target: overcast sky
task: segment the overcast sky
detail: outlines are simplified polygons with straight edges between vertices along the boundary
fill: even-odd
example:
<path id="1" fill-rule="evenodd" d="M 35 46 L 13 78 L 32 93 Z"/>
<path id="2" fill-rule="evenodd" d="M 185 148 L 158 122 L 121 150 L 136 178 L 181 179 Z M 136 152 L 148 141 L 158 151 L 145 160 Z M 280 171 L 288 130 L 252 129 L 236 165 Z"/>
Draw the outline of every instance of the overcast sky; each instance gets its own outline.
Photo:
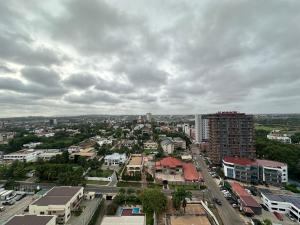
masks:
<path id="1" fill-rule="evenodd" d="M 258 0 L 239 1 L 199 0 L 63 0 L 42 1 L 38 0 L 2 0 L 0 4 L 0 117 L 36 115 L 120 114 L 141 114 L 147 112 L 158 114 L 189 114 L 233 110 L 250 113 L 300 113 L 300 1 Z"/>

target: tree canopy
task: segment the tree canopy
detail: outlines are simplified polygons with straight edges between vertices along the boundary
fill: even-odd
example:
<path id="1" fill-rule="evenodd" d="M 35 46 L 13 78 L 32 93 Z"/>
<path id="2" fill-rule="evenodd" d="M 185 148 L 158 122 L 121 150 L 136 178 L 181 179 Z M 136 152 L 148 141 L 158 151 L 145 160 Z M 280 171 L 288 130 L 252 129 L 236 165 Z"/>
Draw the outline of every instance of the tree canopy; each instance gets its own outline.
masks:
<path id="1" fill-rule="evenodd" d="M 160 191 L 162 190 L 153 188 L 149 188 L 144 190 L 143 191 L 140 196 L 144 212 L 151 214 L 151 213 L 155 213 L 159 214 L 165 211 L 167 207 L 167 198 L 165 194 Z"/>

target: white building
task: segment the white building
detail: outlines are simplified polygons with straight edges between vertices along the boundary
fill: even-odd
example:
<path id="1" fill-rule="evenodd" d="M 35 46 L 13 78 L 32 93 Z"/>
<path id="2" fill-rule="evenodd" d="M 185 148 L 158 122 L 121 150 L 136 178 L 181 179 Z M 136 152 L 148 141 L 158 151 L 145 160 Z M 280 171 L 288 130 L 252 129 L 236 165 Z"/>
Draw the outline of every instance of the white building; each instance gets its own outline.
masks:
<path id="1" fill-rule="evenodd" d="M 151 122 L 152 118 L 152 114 L 150 113 L 146 113 L 146 118 L 147 122 Z"/>
<path id="2" fill-rule="evenodd" d="M 59 186 L 61 187 L 54 187 L 49 191 L 45 195 L 29 205 L 29 213 L 39 215 L 57 215 L 56 222 L 58 224 L 63 224 L 67 223 L 71 216 L 71 211 L 78 208 L 80 202 L 83 197 L 83 187 Z"/>
<path id="3" fill-rule="evenodd" d="M 190 127 L 190 125 L 186 123 L 184 125 L 183 123 L 182 129 L 183 127 L 183 132 L 188 136 L 192 135 L 191 134 Z"/>
<path id="4" fill-rule="evenodd" d="M 276 212 L 284 214 L 288 214 L 296 219 L 297 222 L 300 223 L 300 196 L 288 195 L 273 194 L 270 190 L 264 190 L 266 189 L 262 190 L 261 191 L 261 198 L 264 205 L 268 208 L 270 212 Z"/>
<path id="5" fill-rule="evenodd" d="M 110 139 L 105 138 L 101 138 L 97 140 L 97 142 L 100 147 L 104 145 L 112 145 L 113 141 Z"/>
<path id="6" fill-rule="evenodd" d="M 3 156 L 3 160 L 8 161 L 13 161 L 17 160 L 27 162 L 35 162 L 37 160 L 38 156 L 38 152 L 37 152 L 33 149 L 25 149 L 16 152 L 4 155 Z"/>
<path id="7" fill-rule="evenodd" d="M 174 151 L 174 145 L 173 141 L 169 140 L 170 139 L 166 139 L 162 141 L 161 142 L 161 146 L 164 152 L 169 153 L 167 154 L 172 154 Z"/>
<path id="8" fill-rule="evenodd" d="M 68 148 L 68 151 L 71 155 L 72 153 L 76 153 L 80 152 L 81 148 L 79 146 L 73 145 Z"/>
<path id="9" fill-rule="evenodd" d="M 209 131 L 208 122 L 209 120 L 203 117 L 203 115 L 196 114 L 195 117 L 195 137 L 196 143 L 200 143 L 204 141 L 209 139 Z"/>
<path id="10" fill-rule="evenodd" d="M 3 225 L 56 225 L 56 216 L 52 215 L 15 215 L 7 222 Z"/>
<path id="11" fill-rule="evenodd" d="M 273 130 L 269 135 L 268 133 L 267 138 L 271 140 L 279 141 L 279 142 L 287 144 L 291 144 L 291 138 L 286 135 L 288 134 L 282 134 L 281 135 L 280 130 Z"/>
<path id="12" fill-rule="evenodd" d="M 24 149 L 25 148 L 32 149 L 38 147 L 36 146 L 43 144 L 40 142 L 29 142 L 31 143 L 23 144 Z"/>
<path id="13" fill-rule="evenodd" d="M 110 155 L 106 155 L 104 159 L 106 165 L 119 165 L 125 163 L 127 159 L 126 154 L 124 154 L 114 153 Z"/>

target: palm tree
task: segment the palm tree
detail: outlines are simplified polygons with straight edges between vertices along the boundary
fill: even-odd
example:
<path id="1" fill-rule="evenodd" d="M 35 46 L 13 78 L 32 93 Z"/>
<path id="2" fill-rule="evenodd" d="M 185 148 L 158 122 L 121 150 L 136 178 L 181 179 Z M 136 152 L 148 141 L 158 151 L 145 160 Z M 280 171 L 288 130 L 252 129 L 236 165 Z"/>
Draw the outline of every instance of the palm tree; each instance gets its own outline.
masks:
<path id="1" fill-rule="evenodd" d="M 180 209 L 180 206 L 182 206 L 184 210 L 184 214 L 185 213 L 185 209 L 187 204 L 186 198 L 192 199 L 192 194 L 189 190 L 188 192 L 184 187 L 178 187 L 175 192 L 172 193 L 172 196 L 173 204 L 176 209 Z"/>

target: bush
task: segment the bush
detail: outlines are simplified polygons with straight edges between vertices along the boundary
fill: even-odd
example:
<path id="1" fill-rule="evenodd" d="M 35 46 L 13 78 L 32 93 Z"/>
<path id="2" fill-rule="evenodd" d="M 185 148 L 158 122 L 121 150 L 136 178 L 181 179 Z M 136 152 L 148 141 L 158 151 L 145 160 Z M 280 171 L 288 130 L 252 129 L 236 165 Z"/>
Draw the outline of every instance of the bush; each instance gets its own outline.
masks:
<path id="1" fill-rule="evenodd" d="M 154 179 L 151 174 L 147 173 L 146 174 L 146 180 L 149 182 L 153 182 L 154 180 Z"/>
<path id="2" fill-rule="evenodd" d="M 107 215 L 115 215 L 118 208 L 118 205 L 115 203 L 113 202 L 107 206 Z"/>
<path id="3" fill-rule="evenodd" d="M 141 179 L 141 173 L 139 172 L 137 172 L 132 175 L 125 174 L 127 173 L 125 171 L 122 176 L 122 180 L 129 181 L 140 181 Z"/>

